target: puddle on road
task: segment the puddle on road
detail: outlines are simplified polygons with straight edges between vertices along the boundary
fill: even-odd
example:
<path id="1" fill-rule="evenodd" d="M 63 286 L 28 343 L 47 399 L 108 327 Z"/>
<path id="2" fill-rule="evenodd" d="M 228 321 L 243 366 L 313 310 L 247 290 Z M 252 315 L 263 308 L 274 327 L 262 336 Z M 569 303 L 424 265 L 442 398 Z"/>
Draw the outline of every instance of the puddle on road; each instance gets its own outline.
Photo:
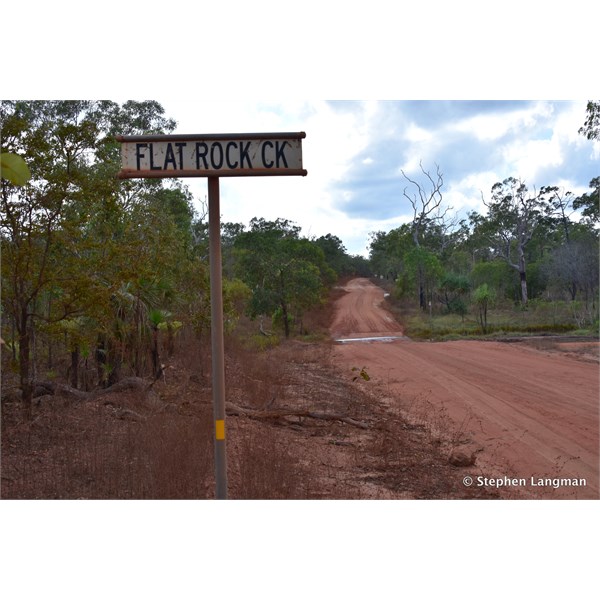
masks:
<path id="1" fill-rule="evenodd" d="M 343 338 L 333 340 L 337 343 L 343 343 L 341 344 L 360 342 L 379 342 L 388 343 L 397 340 L 405 340 L 409 339 L 405 336 L 376 336 L 372 337 L 352 338 Z"/>

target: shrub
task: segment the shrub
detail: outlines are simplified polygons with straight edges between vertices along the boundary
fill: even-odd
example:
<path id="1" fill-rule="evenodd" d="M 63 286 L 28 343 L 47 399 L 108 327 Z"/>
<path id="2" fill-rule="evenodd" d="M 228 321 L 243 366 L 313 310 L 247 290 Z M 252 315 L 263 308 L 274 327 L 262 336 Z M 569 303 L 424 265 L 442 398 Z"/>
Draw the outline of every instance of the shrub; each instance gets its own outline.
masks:
<path id="1" fill-rule="evenodd" d="M 487 321 L 488 309 L 496 294 L 488 287 L 487 283 L 484 283 L 474 290 L 473 298 L 478 308 L 478 320 L 483 334 L 487 334 Z"/>

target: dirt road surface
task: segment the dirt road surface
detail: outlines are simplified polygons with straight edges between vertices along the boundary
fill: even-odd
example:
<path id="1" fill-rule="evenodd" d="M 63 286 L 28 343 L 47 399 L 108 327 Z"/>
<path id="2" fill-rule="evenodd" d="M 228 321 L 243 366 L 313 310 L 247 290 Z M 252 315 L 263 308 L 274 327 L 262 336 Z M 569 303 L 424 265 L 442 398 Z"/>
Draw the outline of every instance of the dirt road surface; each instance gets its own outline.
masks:
<path id="1" fill-rule="evenodd" d="M 337 301 L 331 334 L 338 342 L 334 351 L 334 360 L 342 368 L 365 368 L 370 378 L 368 384 L 407 418 L 427 423 L 430 427 L 444 432 L 449 454 L 458 451 L 475 459 L 476 464 L 457 470 L 457 476 L 474 486 L 500 490 L 508 498 L 598 499 L 599 495 L 599 371 L 597 361 L 578 360 L 577 356 L 546 352 L 522 344 L 485 341 L 417 342 L 402 336 L 402 327 L 382 306 L 385 292 L 367 279 L 355 279 L 346 284 L 346 294 Z"/>

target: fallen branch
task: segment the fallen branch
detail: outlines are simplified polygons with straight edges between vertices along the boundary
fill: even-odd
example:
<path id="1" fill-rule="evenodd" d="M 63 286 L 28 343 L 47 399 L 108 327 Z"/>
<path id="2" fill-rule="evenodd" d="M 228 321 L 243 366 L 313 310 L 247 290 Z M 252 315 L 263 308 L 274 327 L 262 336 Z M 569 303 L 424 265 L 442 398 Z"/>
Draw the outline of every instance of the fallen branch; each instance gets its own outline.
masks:
<path id="1" fill-rule="evenodd" d="M 286 408 L 275 410 L 258 410 L 239 406 L 230 402 L 226 402 L 226 413 L 232 416 L 246 416 L 256 419 L 278 419 L 292 416 L 299 417 L 306 417 L 314 419 L 332 421 L 338 421 L 363 429 L 369 429 L 369 425 L 365 422 L 359 421 L 347 416 L 339 414 L 322 413 L 306 410 Z"/>
<path id="2" fill-rule="evenodd" d="M 133 390 L 146 393 L 151 390 L 154 383 L 138 377 L 127 377 L 107 388 L 98 389 L 87 392 L 76 389 L 68 385 L 51 381 L 34 381 L 34 397 L 46 395 L 60 395 L 70 397 L 79 400 L 93 400 L 103 395 L 120 392 L 127 390 Z"/>

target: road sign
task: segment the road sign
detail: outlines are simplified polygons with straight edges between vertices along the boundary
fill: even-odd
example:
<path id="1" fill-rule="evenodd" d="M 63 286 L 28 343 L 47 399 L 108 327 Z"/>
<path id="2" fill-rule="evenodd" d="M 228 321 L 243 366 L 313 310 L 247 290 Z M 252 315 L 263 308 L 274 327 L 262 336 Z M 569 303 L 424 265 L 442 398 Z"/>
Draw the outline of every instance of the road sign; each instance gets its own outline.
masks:
<path id="1" fill-rule="evenodd" d="M 306 137 L 304 132 L 294 133 L 222 134 L 116 136 L 116 140 L 122 142 L 122 170 L 118 173 L 119 178 L 209 177 L 296 175 L 307 175 L 302 166 L 302 139 Z"/>
<path id="2" fill-rule="evenodd" d="M 215 455 L 216 499 L 227 499 L 227 470 L 225 437 L 225 387 L 222 280 L 220 225 L 220 177 L 251 176 L 306 175 L 307 171 L 302 168 L 302 153 L 301 140 L 307 136 L 304 132 L 294 133 L 221 134 L 187 135 L 124 135 L 116 136 L 117 141 L 121 142 L 122 168 L 117 177 L 123 179 L 135 178 L 198 177 L 208 177 L 209 229 L 209 243 L 211 304 L 212 377 Z"/>

